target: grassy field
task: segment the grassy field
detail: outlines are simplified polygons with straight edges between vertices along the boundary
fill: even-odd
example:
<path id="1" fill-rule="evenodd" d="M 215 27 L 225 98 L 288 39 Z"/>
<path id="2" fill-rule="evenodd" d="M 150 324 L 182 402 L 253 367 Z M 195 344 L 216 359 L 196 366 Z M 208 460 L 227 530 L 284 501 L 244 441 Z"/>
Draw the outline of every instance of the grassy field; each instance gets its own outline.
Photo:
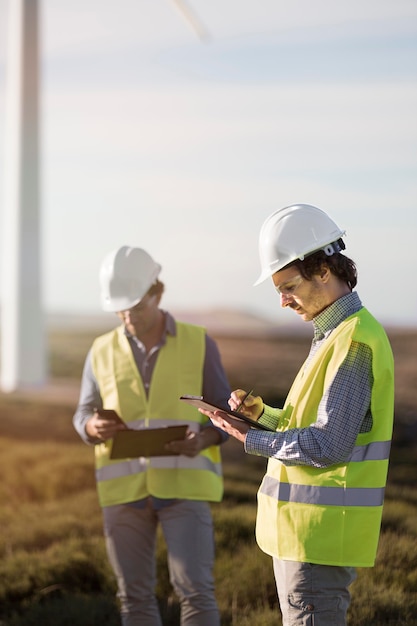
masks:
<path id="1" fill-rule="evenodd" d="M 92 449 L 81 442 L 73 430 L 71 421 L 76 401 L 83 360 L 92 338 L 91 333 L 54 332 L 50 337 L 52 386 L 34 393 L 0 395 L 0 469 L 2 476 L 0 518 L 0 626 L 115 626 L 119 624 L 114 580 L 105 555 L 100 513 L 95 492 Z M 417 333 L 390 332 L 396 362 L 396 424 L 381 538 L 377 562 L 374 568 L 361 570 L 353 587 L 349 622 L 350 626 L 417 626 L 417 489 L 415 482 L 417 463 L 417 412 L 416 375 Z M 254 539 L 257 489 L 265 468 L 265 460 L 244 454 L 239 444 L 231 440 L 224 447 L 225 496 L 222 503 L 213 505 L 217 551 L 215 572 L 217 596 L 224 626 L 275 626 L 281 624 L 270 558 L 259 550 Z M 219 337 L 218 341 L 232 387 L 253 387 L 271 403 L 280 403 L 308 349 L 309 339 L 304 337 L 261 339 Z M 165 547 L 161 537 L 158 548 L 159 576 L 158 595 L 166 626 L 178 624 L 178 604 L 170 588 L 165 562 Z"/>

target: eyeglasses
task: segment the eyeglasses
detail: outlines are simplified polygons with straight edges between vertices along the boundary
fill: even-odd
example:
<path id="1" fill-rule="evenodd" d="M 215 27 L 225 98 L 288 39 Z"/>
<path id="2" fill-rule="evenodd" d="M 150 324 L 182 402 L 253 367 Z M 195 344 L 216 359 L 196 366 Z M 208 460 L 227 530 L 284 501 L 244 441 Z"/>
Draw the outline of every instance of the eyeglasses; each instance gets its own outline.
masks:
<path id="1" fill-rule="evenodd" d="M 305 279 L 301 275 L 297 275 L 292 278 L 279 285 L 276 285 L 275 288 L 278 294 L 288 297 L 293 295 L 301 283 Z"/>

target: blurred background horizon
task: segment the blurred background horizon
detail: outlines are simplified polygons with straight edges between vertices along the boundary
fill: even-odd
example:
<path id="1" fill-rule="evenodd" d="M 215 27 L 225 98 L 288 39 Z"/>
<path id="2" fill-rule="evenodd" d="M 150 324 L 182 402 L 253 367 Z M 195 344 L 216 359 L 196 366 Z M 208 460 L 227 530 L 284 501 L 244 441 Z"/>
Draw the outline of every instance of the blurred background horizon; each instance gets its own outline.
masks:
<path id="1" fill-rule="evenodd" d="M 246 312 L 279 324 L 297 322 L 294 312 L 283 310 L 269 280 L 253 288 L 259 273 L 258 234 L 264 219 L 277 208 L 302 202 L 322 207 L 346 232 L 346 254 L 358 263 L 358 292 L 364 304 L 384 325 L 417 327 L 417 281 L 413 273 L 417 260 L 417 3 L 406 0 L 296 1 L 289 4 L 276 0 L 188 1 L 186 15 L 172 0 L 72 0 L 40 1 L 41 66 L 41 126 L 42 299 L 47 314 L 100 315 L 98 272 L 102 257 L 121 244 L 143 247 L 162 265 L 161 279 L 167 288 L 161 306 L 175 312 L 229 310 Z M 5 96 L 7 88 L 7 32 L 10 1 L 0 0 L 0 220 L 2 216 L 5 159 Z"/>

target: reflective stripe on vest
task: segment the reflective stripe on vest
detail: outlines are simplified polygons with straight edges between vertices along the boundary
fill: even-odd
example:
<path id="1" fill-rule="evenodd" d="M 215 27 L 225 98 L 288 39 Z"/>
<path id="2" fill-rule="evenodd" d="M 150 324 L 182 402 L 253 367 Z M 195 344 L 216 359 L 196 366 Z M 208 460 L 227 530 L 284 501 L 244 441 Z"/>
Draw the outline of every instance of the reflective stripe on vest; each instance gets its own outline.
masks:
<path id="1" fill-rule="evenodd" d="M 99 482 L 124 477 L 130 474 L 135 474 L 148 471 L 151 467 L 154 469 L 183 469 L 192 470 L 197 469 L 210 471 L 221 477 L 222 473 L 220 463 L 213 463 L 209 458 L 202 456 L 194 457 L 190 458 L 191 457 L 182 456 L 153 457 L 150 459 L 143 457 L 135 459 L 129 459 L 101 467 L 96 469 L 96 478 Z"/>
<path id="2" fill-rule="evenodd" d="M 266 476 L 260 489 L 259 493 L 269 496 L 281 502 L 293 502 L 313 505 L 340 506 L 344 507 L 357 506 L 380 506 L 383 504 L 385 488 L 351 488 L 318 486 L 294 484 L 282 483 L 270 476 Z"/>
<path id="3" fill-rule="evenodd" d="M 390 452 L 391 445 L 391 441 L 385 441 L 381 442 L 373 442 L 366 445 L 360 446 L 355 446 L 355 447 L 348 461 L 353 462 L 369 461 L 378 460 L 388 460 Z"/>

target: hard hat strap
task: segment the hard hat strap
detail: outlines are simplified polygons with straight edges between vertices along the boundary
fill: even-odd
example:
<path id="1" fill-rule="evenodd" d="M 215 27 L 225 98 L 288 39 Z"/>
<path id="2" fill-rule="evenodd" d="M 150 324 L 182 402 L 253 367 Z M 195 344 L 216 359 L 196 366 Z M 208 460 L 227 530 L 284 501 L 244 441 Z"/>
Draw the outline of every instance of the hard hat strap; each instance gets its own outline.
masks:
<path id="1" fill-rule="evenodd" d="M 345 249 L 345 245 L 342 239 L 341 238 L 336 241 L 326 245 L 326 246 L 321 249 L 325 252 L 326 256 L 331 256 L 336 253 L 340 252 Z"/>

